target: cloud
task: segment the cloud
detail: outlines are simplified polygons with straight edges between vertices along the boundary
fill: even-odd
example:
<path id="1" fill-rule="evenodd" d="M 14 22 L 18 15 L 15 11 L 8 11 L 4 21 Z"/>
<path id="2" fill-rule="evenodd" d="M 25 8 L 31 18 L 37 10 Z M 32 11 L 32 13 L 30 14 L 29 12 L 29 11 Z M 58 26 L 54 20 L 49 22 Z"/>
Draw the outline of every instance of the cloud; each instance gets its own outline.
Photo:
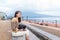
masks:
<path id="1" fill-rule="evenodd" d="M 45 14 L 49 15 L 60 16 L 60 0 L 4 0 L 6 1 L 2 0 L 0 2 L 0 6 L 9 8 L 13 9 L 22 10 L 26 11 L 24 10 L 30 10 L 36 12 L 38 14 Z M 8 10 L 9 10 L 9 9 L 8 8 Z"/>
<path id="2" fill-rule="evenodd" d="M 39 14 L 44 14 L 56 16 L 60 16 L 60 0 L 41 0 L 39 5 L 37 6 L 38 8 L 37 7 L 36 13 Z M 38 7 L 38 6 L 39 6 L 40 7 Z"/>

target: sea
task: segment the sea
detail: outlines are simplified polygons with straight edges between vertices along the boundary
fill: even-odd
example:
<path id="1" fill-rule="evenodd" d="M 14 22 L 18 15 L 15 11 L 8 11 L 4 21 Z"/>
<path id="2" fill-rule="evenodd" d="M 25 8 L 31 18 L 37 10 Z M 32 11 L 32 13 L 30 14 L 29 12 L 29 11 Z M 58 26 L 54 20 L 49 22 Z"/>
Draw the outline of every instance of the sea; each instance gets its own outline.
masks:
<path id="1" fill-rule="evenodd" d="M 38 22 L 43 22 L 54 23 L 60 23 L 60 17 L 45 17 L 41 18 L 27 18 L 29 19 L 25 18 L 25 20 L 28 20 Z"/>

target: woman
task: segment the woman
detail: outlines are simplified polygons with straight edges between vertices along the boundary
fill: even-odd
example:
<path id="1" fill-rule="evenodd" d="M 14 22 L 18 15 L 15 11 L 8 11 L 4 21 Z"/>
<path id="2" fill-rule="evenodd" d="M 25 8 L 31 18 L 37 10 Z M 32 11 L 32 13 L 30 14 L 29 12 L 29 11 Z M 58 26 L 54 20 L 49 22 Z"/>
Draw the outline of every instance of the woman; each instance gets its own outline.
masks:
<path id="1" fill-rule="evenodd" d="M 17 24 L 21 23 L 21 14 L 22 16 L 21 11 L 16 11 L 15 14 L 14 18 L 12 20 L 12 31 L 17 32 L 22 30 L 19 30 L 19 25 Z M 26 40 L 29 40 L 29 38 L 27 30 L 26 31 Z M 23 29 L 22 32 L 24 32 Z"/>

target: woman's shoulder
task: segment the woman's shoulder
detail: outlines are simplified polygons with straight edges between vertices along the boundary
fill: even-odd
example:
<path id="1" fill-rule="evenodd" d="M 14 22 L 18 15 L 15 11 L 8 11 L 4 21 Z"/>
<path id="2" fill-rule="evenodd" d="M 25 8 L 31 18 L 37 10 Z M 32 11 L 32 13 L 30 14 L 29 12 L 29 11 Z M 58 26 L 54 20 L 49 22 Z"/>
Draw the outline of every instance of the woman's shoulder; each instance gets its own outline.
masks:
<path id="1" fill-rule="evenodd" d="M 17 21 L 16 18 L 12 18 L 12 22 L 16 22 Z"/>

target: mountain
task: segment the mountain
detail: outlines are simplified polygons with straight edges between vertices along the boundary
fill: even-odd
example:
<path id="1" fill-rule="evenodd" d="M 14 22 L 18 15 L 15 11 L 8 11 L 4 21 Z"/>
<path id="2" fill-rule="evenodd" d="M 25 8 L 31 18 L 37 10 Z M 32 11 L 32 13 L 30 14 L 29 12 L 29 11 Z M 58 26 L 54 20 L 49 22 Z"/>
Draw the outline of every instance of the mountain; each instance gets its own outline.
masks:
<path id="1" fill-rule="evenodd" d="M 42 14 L 38 14 L 33 11 L 22 11 L 22 15 L 25 19 L 28 15 L 29 18 L 37 18 L 48 17 L 53 17 L 53 16 Z M 7 15 L 7 18 L 12 18 L 14 16 L 14 12 L 10 13 Z"/>
<path id="2" fill-rule="evenodd" d="M 26 17 L 27 16 L 30 18 L 38 18 L 47 17 L 51 17 L 53 16 L 42 14 L 38 14 L 34 12 L 30 11 L 23 11 L 22 16 Z"/>

